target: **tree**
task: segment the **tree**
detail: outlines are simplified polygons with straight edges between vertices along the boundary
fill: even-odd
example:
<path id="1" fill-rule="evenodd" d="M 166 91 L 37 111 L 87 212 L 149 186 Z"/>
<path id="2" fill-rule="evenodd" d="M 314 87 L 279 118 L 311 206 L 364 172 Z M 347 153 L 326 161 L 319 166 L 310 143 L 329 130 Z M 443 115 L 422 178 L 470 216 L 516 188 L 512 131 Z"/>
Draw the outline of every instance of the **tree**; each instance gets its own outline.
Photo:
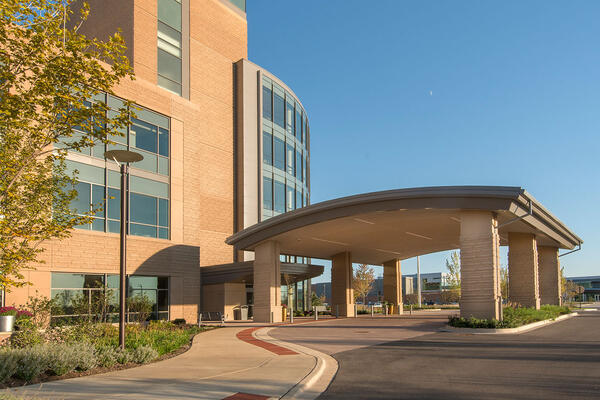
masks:
<path id="1" fill-rule="evenodd" d="M 509 275 L 508 268 L 506 267 L 500 267 L 500 277 L 501 295 L 503 299 L 508 299 L 509 293 Z"/>
<path id="2" fill-rule="evenodd" d="M 448 282 L 449 286 L 453 289 L 460 289 L 461 285 L 460 264 L 460 257 L 458 251 L 453 251 L 450 256 L 450 259 L 446 259 L 446 267 L 448 271 Z"/>
<path id="3" fill-rule="evenodd" d="M 352 286 L 354 290 L 354 294 L 355 298 L 362 297 L 364 305 L 366 302 L 366 297 L 369 292 L 372 288 L 372 285 L 375 279 L 374 269 L 366 264 L 361 264 L 354 270 Z"/>
<path id="4" fill-rule="evenodd" d="M 322 306 L 323 304 L 323 299 L 313 292 L 311 296 L 311 305 L 314 306 Z"/>
<path id="5" fill-rule="evenodd" d="M 71 210 L 70 203 L 78 195 L 75 190 L 76 172 L 72 174 L 66 172 L 65 158 L 68 150 L 80 150 L 98 143 L 111 143 L 111 135 L 122 136 L 121 130 L 129 124 L 131 102 L 118 109 L 110 111 L 108 105 L 99 98 L 106 93 L 113 93 L 112 89 L 122 78 L 133 78 L 125 52 L 124 40 L 117 32 L 105 41 L 87 38 L 78 31 L 89 15 L 89 7 L 85 4 L 76 16 L 70 7 L 73 0 L 0 0 L 0 286 L 8 289 L 26 284 L 22 271 L 36 263 L 41 263 L 42 243 L 50 239 L 63 239 L 70 236 L 70 228 L 90 221 L 93 210 Z M 74 126 L 85 133 L 73 134 Z"/>

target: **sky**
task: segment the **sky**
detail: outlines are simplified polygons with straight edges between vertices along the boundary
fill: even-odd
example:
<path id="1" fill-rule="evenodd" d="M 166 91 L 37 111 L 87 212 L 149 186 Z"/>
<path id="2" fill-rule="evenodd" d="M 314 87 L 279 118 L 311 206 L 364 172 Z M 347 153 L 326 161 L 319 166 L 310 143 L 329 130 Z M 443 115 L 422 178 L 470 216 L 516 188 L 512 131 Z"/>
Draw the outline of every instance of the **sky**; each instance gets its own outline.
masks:
<path id="1" fill-rule="evenodd" d="M 582 250 L 559 259 L 567 276 L 600 275 L 600 34 L 600 1 L 499 1 L 305 0 L 301 1 L 247 0 L 249 59 L 279 77 L 295 92 L 307 110 L 311 128 L 311 203 L 359 193 L 400 188 L 445 185 L 487 185 L 522 186 L 584 240 Z M 421 272 L 444 272 L 448 251 L 421 257 Z M 401 264 L 404 275 L 416 272 L 414 258 Z M 325 274 L 313 282 L 330 280 L 328 267 Z M 501 265 L 507 265 L 506 249 L 502 250 Z"/>

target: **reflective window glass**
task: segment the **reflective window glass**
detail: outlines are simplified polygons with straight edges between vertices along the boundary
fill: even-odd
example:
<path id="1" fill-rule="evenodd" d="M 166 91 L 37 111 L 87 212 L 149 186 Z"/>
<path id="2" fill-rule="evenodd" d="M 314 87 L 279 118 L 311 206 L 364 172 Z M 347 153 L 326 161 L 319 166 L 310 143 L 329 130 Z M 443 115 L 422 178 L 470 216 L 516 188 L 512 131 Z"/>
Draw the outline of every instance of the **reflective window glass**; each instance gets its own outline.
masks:
<path id="1" fill-rule="evenodd" d="M 181 1 L 173 0 L 158 0 L 158 19 L 163 22 L 178 30 L 181 30 L 182 22 Z"/>
<path id="2" fill-rule="evenodd" d="M 286 198 L 285 188 L 285 184 L 276 180 L 274 183 L 274 210 L 280 213 L 284 213 L 286 208 L 286 203 L 285 196 Z"/>
<path id="3" fill-rule="evenodd" d="M 274 93 L 273 99 L 274 105 L 273 103 L 274 113 L 273 111 L 274 117 L 274 123 L 285 129 L 285 122 L 284 99 L 278 93 Z"/>
<path id="4" fill-rule="evenodd" d="M 295 192 L 294 187 L 289 185 L 286 185 L 286 194 L 287 200 L 286 211 L 291 211 L 295 209 L 294 202 L 295 204 Z"/>
<path id="5" fill-rule="evenodd" d="M 268 165 L 273 165 L 273 149 L 272 136 L 269 132 L 263 131 L 263 163 L 267 164 Z"/>
<path id="6" fill-rule="evenodd" d="M 108 188 L 107 210 L 107 214 L 108 218 L 113 219 L 120 220 L 120 204 L 121 200 L 120 195 L 120 189 Z"/>
<path id="7" fill-rule="evenodd" d="M 168 130 L 163 128 L 159 128 L 159 149 L 158 153 L 163 156 L 168 157 L 169 155 L 169 132 Z"/>
<path id="8" fill-rule="evenodd" d="M 277 137 L 274 137 L 274 167 L 275 167 L 283 171 L 285 170 L 285 142 Z"/>
<path id="9" fill-rule="evenodd" d="M 169 201 L 166 199 L 158 199 L 159 211 L 159 220 L 158 225 L 161 226 L 166 227 L 164 226 L 169 226 L 169 205 L 168 207 Z"/>
<path id="10" fill-rule="evenodd" d="M 295 171 L 294 170 L 294 163 L 295 159 L 294 154 L 294 148 L 293 144 L 288 143 L 286 144 L 287 152 L 286 158 L 287 162 L 287 173 L 294 175 Z"/>
<path id="11" fill-rule="evenodd" d="M 302 113 L 299 107 L 298 108 L 297 106 L 295 115 L 296 117 L 295 128 L 294 133 L 295 131 L 295 136 L 300 140 L 301 140 L 302 118 Z"/>
<path id="12" fill-rule="evenodd" d="M 132 223 L 130 225 L 130 234 L 133 235 L 137 236 L 150 237 L 154 238 L 157 237 L 157 228 L 154 226 L 143 225 Z"/>
<path id="13" fill-rule="evenodd" d="M 296 191 L 296 205 L 295 203 L 296 208 L 301 208 L 302 206 L 302 195 L 301 191 L 297 190 Z"/>
<path id="14" fill-rule="evenodd" d="M 272 122 L 272 91 L 269 87 L 263 86 L 263 117 L 268 120 Z"/>
<path id="15" fill-rule="evenodd" d="M 286 128 L 289 133 L 293 134 L 294 130 L 294 124 L 295 120 L 294 113 L 294 106 L 291 102 L 287 101 L 286 102 Z"/>
<path id="16" fill-rule="evenodd" d="M 158 70 L 160 75 L 170 80 L 180 84 L 182 79 L 181 59 L 161 49 L 158 49 Z"/>
<path id="17" fill-rule="evenodd" d="M 273 180 L 269 177 L 264 176 L 266 177 L 263 177 L 263 208 L 268 210 L 272 210 L 273 208 Z"/>
<path id="18" fill-rule="evenodd" d="M 133 118 L 130 130 L 130 144 L 135 147 L 149 151 L 154 153 L 158 153 L 158 128 L 154 125 L 148 123 L 144 121 Z"/>
<path id="19" fill-rule="evenodd" d="M 178 31 L 159 21 L 158 24 L 158 48 L 178 58 L 182 58 L 181 47 L 181 33 Z"/>
<path id="20" fill-rule="evenodd" d="M 302 173 L 301 174 L 302 168 L 302 156 L 300 150 L 296 151 L 296 161 L 295 172 L 295 176 L 297 179 L 301 179 Z"/>
<path id="21" fill-rule="evenodd" d="M 152 225 L 157 225 L 157 198 L 135 193 L 131 193 L 130 198 L 130 220 L 133 222 L 137 222 Z M 156 237 L 156 231 L 154 235 Z"/>
<path id="22" fill-rule="evenodd" d="M 71 203 L 71 208 L 78 214 L 82 214 L 86 213 L 90 211 L 91 199 L 91 192 L 90 194 L 91 186 L 89 183 L 79 182 L 75 185 L 75 189 L 77 192 L 77 196 Z"/>

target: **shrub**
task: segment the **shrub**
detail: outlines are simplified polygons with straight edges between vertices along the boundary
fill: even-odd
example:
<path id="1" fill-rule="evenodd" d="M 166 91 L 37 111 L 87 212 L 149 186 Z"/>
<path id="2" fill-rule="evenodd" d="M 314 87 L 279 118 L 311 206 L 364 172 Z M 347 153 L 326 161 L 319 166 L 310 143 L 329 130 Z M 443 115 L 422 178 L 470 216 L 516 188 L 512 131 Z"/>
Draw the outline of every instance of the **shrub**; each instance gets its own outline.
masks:
<path id="1" fill-rule="evenodd" d="M 504 307 L 503 312 L 503 320 L 499 321 L 494 319 L 490 320 L 473 318 L 462 318 L 454 316 L 449 316 L 449 325 L 456 327 L 477 328 L 513 328 L 539 321 L 553 319 L 561 315 L 570 313 L 570 309 L 567 307 L 548 305 L 544 305 L 538 310 L 533 308 L 515 307 Z"/>
<path id="2" fill-rule="evenodd" d="M 18 360 L 14 350 L 8 349 L 0 350 L 0 383 L 2 383 L 11 377 L 17 372 L 18 364 Z"/>
<path id="3" fill-rule="evenodd" d="M 76 353 L 77 357 L 77 370 L 85 371 L 94 368 L 98 365 L 98 361 L 96 355 L 95 347 L 91 343 L 85 342 L 75 343 L 70 345 L 72 350 Z"/>
<path id="4" fill-rule="evenodd" d="M 150 346 L 141 346 L 131 351 L 131 358 L 130 356 L 131 361 L 140 364 L 144 364 L 153 360 L 158 357 L 158 352 Z"/>
<path id="5" fill-rule="evenodd" d="M 10 342 L 12 347 L 23 348 L 35 346 L 44 343 L 44 336 L 33 323 L 29 318 L 25 318 L 17 321 L 16 325 L 16 329 L 13 333 L 10 338 Z"/>
<path id="6" fill-rule="evenodd" d="M 120 349 L 113 346 L 107 345 L 103 345 L 96 348 L 96 356 L 99 366 L 104 367 L 110 368 L 118 363 L 119 353 Z"/>
<path id="7" fill-rule="evenodd" d="M 153 304 L 146 294 L 137 294 L 136 295 L 127 299 L 127 304 L 132 320 L 139 322 L 143 322 L 147 320 L 151 313 L 153 308 Z"/>
<path id="8" fill-rule="evenodd" d="M 31 347 L 14 350 L 17 357 L 17 371 L 16 376 L 28 382 L 30 382 L 47 370 L 49 355 L 47 346 L 39 345 Z"/>
<path id="9" fill-rule="evenodd" d="M 171 322 L 175 325 L 184 325 L 186 324 L 186 320 L 182 318 L 178 318 L 174 320 Z"/>
<path id="10" fill-rule="evenodd" d="M 130 362 L 131 362 L 131 353 L 126 350 L 121 349 L 120 347 L 115 347 L 116 352 L 117 358 L 116 357 L 118 363 L 121 364 L 126 364 Z"/>
<path id="11" fill-rule="evenodd" d="M 59 344 L 50 346 L 48 357 L 48 369 L 58 376 L 66 374 L 73 371 L 77 368 L 79 355 L 74 347 L 64 344 Z"/>

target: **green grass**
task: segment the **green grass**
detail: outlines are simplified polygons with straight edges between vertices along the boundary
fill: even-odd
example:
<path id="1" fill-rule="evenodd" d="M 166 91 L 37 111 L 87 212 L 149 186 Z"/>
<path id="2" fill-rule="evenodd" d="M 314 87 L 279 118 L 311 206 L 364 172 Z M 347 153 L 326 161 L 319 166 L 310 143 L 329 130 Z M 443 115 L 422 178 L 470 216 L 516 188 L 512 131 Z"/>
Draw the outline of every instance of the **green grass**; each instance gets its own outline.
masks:
<path id="1" fill-rule="evenodd" d="M 494 319 L 463 318 L 454 316 L 449 317 L 449 325 L 454 327 L 467 328 L 487 328 L 491 329 L 498 328 L 514 328 L 542 320 L 554 319 L 561 315 L 567 314 L 571 312 L 570 308 L 565 306 L 544 305 L 538 310 L 533 308 L 513 307 L 505 307 L 503 311 L 503 320 L 499 321 Z"/>

